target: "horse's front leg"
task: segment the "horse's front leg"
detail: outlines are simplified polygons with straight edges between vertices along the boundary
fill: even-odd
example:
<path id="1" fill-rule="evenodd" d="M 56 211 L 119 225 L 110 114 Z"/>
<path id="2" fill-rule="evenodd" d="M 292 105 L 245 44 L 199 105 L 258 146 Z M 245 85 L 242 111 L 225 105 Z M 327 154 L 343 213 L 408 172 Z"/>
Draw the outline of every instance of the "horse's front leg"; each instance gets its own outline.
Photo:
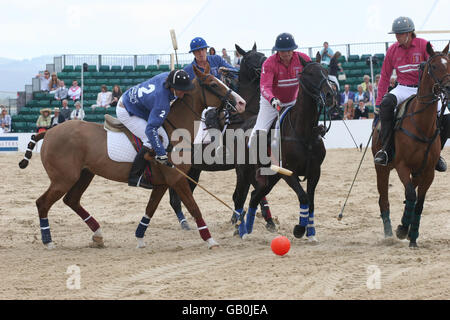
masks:
<path id="1" fill-rule="evenodd" d="M 321 172 L 320 166 L 315 169 L 317 170 L 312 170 L 311 174 L 308 176 L 307 183 L 307 193 L 309 205 L 309 219 L 307 229 L 307 237 L 310 242 L 317 242 L 317 239 L 315 238 L 316 232 L 314 224 L 315 196 L 315 191 L 320 178 Z"/>
<path id="2" fill-rule="evenodd" d="M 299 223 L 294 228 L 293 234 L 297 238 L 302 238 L 306 231 L 309 221 L 309 217 L 310 205 L 308 197 L 304 190 L 301 186 L 298 176 L 292 175 L 294 176 L 283 176 L 283 178 L 286 182 L 294 191 L 297 195 L 300 204 Z"/>
<path id="3" fill-rule="evenodd" d="M 402 165 L 398 165 L 396 169 L 397 169 L 398 175 L 405 188 L 405 203 L 404 212 L 401 221 L 401 225 L 397 226 L 396 234 L 399 239 L 404 239 L 407 237 L 410 225 L 414 215 L 416 202 L 417 198 L 415 187 L 412 182 L 411 177 L 411 172 L 406 166 Z"/>
<path id="4" fill-rule="evenodd" d="M 146 213 L 142 218 L 136 230 L 135 235 L 138 243 L 137 248 L 144 248 L 145 244 L 143 239 L 146 231 L 149 225 L 150 221 L 154 214 L 158 206 L 168 187 L 167 185 L 156 185 L 153 189 L 146 208 Z"/>

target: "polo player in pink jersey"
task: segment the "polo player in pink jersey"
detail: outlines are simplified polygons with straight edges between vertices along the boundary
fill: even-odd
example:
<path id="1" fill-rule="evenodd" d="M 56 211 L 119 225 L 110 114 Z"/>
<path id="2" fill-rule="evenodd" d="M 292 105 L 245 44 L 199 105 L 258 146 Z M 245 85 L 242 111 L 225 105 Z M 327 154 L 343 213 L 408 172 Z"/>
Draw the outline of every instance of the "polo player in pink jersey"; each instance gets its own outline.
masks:
<path id="1" fill-rule="evenodd" d="M 397 42 L 389 47 L 382 67 L 376 103 L 376 110 L 379 106 L 381 125 L 381 136 L 383 144 L 383 148 L 377 152 L 374 158 L 375 165 L 388 165 L 391 150 L 392 134 L 395 121 L 394 109 L 400 105 L 411 96 L 417 93 L 419 81 L 419 67 L 422 62 L 426 62 L 429 56 L 426 50 L 427 44 L 427 40 L 416 37 L 414 23 L 409 17 L 400 17 L 394 20 L 390 34 L 395 34 Z M 388 93 L 389 81 L 394 69 L 396 70 L 398 85 Z M 446 164 L 441 156 L 435 170 L 442 171 L 446 171 Z M 445 143 L 447 139 L 447 130 L 443 130 L 445 136 L 441 136 L 441 140 Z M 448 121 L 442 121 L 446 126 Z"/>

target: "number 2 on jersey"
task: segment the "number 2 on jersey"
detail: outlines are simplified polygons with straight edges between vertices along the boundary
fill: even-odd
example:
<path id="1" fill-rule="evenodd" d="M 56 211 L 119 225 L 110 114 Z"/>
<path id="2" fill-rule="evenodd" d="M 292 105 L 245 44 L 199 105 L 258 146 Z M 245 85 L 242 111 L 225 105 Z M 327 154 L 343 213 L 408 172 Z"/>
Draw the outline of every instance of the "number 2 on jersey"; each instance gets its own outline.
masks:
<path id="1" fill-rule="evenodd" d="M 138 89 L 138 97 L 141 98 L 142 98 L 143 94 L 148 94 L 152 93 L 155 89 L 155 85 L 151 84 L 150 85 L 149 83 L 148 88 L 142 87 Z"/>

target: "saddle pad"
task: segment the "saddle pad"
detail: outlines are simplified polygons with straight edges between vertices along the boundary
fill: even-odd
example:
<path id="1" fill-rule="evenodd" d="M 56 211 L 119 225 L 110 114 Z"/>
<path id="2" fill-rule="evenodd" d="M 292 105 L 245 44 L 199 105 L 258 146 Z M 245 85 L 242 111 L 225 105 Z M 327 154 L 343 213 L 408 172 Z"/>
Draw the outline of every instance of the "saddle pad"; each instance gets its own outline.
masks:
<path id="1" fill-rule="evenodd" d="M 119 162 L 133 162 L 137 154 L 137 153 L 126 135 L 122 132 L 117 132 L 107 131 L 107 145 L 108 155 L 111 160 Z"/>

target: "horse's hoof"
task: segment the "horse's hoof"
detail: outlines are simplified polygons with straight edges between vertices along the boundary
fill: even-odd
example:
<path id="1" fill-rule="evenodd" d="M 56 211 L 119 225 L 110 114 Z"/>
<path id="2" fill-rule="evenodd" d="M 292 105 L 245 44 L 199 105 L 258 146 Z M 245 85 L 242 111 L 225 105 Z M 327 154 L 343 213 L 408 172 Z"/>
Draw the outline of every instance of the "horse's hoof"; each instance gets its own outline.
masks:
<path id="1" fill-rule="evenodd" d="M 315 236 L 310 236 L 309 238 L 308 236 L 308 241 L 310 244 L 315 245 L 319 243 L 319 242 Z"/>
<path id="2" fill-rule="evenodd" d="M 211 238 L 207 240 L 208 245 L 208 249 L 215 249 L 220 247 L 220 245 L 212 238 Z"/>
<path id="3" fill-rule="evenodd" d="M 48 250 L 52 250 L 56 248 L 55 244 L 52 242 L 48 242 L 50 243 L 45 244 L 45 246 Z"/>
<path id="4" fill-rule="evenodd" d="M 417 249 L 419 248 L 416 242 L 414 241 L 410 241 L 409 246 L 409 248 L 413 249 Z"/>
<path id="5" fill-rule="evenodd" d="M 249 234 L 247 233 L 243 234 L 241 236 L 242 241 L 243 240 L 245 240 L 249 238 Z"/>
<path id="6" fill-rule="evenodd" d="M 144 242 L 143 238 L 136 238 L 138 243 L 136 248 L 140 249 L 141 248 L 145 248 L 146 246 L 145 242 Z"/>
<path id="7" fill-rule="evenodd" d="M 293 233 L 296 238 L 302 238 L 304 235 L 306 231 L 306 227 L 300 226 L 301 225 L 296 225 L 294 228 L 294 229 Z"/>
<path id="8" fill-rule="evenodd" d="M 266 229 L 270 232 L 276 232 L 276 226 L 272 219 L 267 220 Z"/>
<path id="9" fill-rule="evenodd" d="M 402 225 L 400 225 L 397 227 L 396 234 L 397 238 L 401 240 L 402 240 L 406 239 L 408 232 L 408 230 L 409 228 Z"/>
<path id="10" fill-rule="evenodd" d="M 191 230 L 191 229 L 187 221 L 183 221 L 180 223 L 181 225 L 182 230 Z"/>
<path id="11" fill-rule="evenodd" d="M 105 246 L 103 241 L 103 237 L 96 236 L 92 236 L 92 242 L 90 246 L 92 248 L 104 248 Z"/>

